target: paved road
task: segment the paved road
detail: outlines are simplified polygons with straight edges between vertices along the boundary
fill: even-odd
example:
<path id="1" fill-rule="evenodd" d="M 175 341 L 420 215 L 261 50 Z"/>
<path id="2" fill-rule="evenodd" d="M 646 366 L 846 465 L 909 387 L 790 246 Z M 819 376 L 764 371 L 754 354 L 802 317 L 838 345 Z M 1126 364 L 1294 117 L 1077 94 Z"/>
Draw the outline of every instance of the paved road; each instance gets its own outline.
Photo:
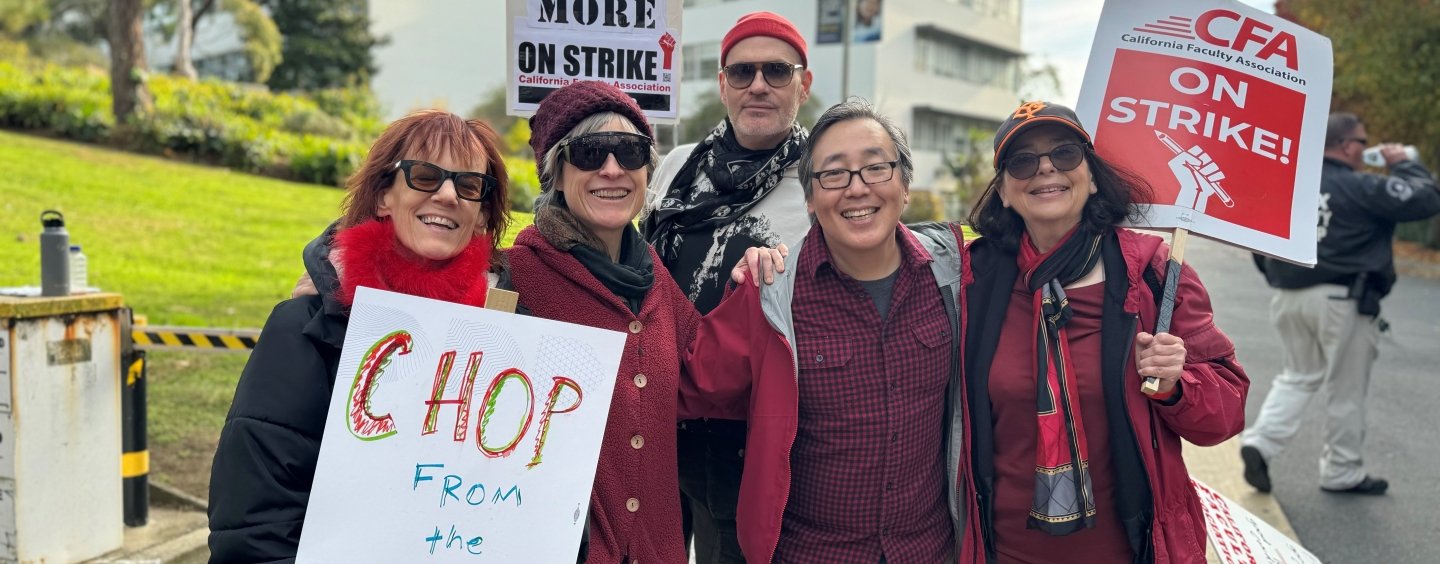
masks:
<path id="1" fill-rule="evenodd" d="M 1440 427 L 1440 319 L 1440 280 L 1404 276 L 1383 304 L 1382 316 L 1390 321 L 1394 338 L 1383 342 L 1370 387 L 1366 457 L 1370 472 L 1391 480 L 1390 494 L 1379 498 L 1327 494 L 1318 489 L 1318 458 L 1321 450 L 1323 397 L 1316 396 L 1301 431 L 1287 452 L 1270 463 L 1275 494 L 1302 542 L 1326 563 L 1440 563 L 1440 439 L 1435 431 Z M 1281 364 L 1278 335 L 1268 321 L 1268 306 L 1272 294 L 1246 252 L 1192 237 L 1186 258 L 1199 273 L 1211 295 L 1218 324 L 1237 345 L 1238 357 L 1252 381 L 1246 419 L 1253 422 Z"/>

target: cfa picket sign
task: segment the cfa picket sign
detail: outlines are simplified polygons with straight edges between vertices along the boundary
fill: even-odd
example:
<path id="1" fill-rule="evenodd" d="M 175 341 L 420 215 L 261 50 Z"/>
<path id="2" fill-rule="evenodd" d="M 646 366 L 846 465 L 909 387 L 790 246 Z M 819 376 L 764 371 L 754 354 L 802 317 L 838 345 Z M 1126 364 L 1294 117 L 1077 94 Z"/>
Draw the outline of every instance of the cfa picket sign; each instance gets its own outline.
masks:
<path id="1" fill-rule="evenodd" d="M 1180 228 L 1294 263 L 1315 264 L 1320 173 L 1333 67 L 1330 40 L 1285 20 L 1230 0 L 1106 0 L 1076 110 L 1095 141 L 1096 151 L 1103 157 L 1144 177 L 1156 192 L 1141 227 Z"/>

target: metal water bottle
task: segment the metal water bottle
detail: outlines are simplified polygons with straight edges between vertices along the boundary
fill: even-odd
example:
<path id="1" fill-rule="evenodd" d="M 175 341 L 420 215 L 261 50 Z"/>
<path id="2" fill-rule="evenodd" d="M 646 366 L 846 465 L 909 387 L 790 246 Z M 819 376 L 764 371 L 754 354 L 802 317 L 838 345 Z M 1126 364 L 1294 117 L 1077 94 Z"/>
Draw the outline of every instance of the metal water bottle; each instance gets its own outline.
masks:
<path id="1" fill-rule="evenodd" d="M 70 296 L 70 262 L 68 233 L 65 228 L 63 215 L 59 211 L 48 210 L 41 213 L 43 230 L 40 235 L 41 257 L 41 296 Z"/>

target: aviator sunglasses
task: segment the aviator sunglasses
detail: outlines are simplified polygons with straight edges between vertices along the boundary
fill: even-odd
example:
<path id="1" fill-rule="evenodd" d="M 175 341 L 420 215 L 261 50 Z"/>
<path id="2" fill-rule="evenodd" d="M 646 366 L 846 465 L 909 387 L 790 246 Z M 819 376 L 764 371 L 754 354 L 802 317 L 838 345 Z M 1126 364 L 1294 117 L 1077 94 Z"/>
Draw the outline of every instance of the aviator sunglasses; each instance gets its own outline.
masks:
<path id="1" fill-rule="evenodd" d="M 790 84 L 796 71 L 803 70 L 805 66 L 781 61 L 768 62 L 738 63 L 723 67 L 722 70 L 730 87 L 738 89 L 744 89 L 750 87 L 757 73 L 763 74 L 765 82 L 772 88 L 782 88 Z"/>
<path id="2" fill-rule="evenodd" d="M 603 167 L 609 155 L 613 154 L 621 167 L 627 170 L 636 170 L 650 164 L 652 139 L 648 136 L 625 132 L 597 132 L 583 135 L 562 141 L 560 145 L 560 157 L 584 172 L 596 171 Z"/>
<path id="3" fill-rule="evenodd" d="M 1060 171 L 1071 171 L 1078 167 L 1084 159 L 1084 150 L 1080 144 L 1070 143 L 1053 147 L 1050 152 L 1042 154 L 1028 153 L 1018 153 L 1011 156 L 1004 161 L 1004 169 L 1013 178 L 1017 180 L 1025 180 L 1034 176 L 1038 171 L 1040 157 L 1049 157 L 1054 167 Z"/>
<path id="4" fill-rule="evenodd" d="M 481 202 L 498 183 L 496 177 L 476 172 L 456 172 L 448 171 L 428 162 L 417 160 L 402 160 L 395 163 L 395 168 L 402 170 L 409 188 L 426 193 L 436 193 L 446 180 L 452 180 L 457 197 L 469 201 Z"/>

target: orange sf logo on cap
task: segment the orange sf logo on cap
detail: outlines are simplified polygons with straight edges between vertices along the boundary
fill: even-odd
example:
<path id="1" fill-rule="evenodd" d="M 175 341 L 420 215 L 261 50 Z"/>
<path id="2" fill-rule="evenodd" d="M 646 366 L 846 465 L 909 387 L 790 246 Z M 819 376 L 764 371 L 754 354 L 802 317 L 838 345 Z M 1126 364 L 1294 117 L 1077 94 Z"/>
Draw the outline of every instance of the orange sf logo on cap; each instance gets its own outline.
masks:
<path id="1" fill-rule="evenodd" d="M 1047 106 L 1042 102 L 1030 102 L 1023 105 L 1015 112 L 1014 117 L 1018 119 L 1027 120 L 1035 116 L 1035 114 Z"/>

